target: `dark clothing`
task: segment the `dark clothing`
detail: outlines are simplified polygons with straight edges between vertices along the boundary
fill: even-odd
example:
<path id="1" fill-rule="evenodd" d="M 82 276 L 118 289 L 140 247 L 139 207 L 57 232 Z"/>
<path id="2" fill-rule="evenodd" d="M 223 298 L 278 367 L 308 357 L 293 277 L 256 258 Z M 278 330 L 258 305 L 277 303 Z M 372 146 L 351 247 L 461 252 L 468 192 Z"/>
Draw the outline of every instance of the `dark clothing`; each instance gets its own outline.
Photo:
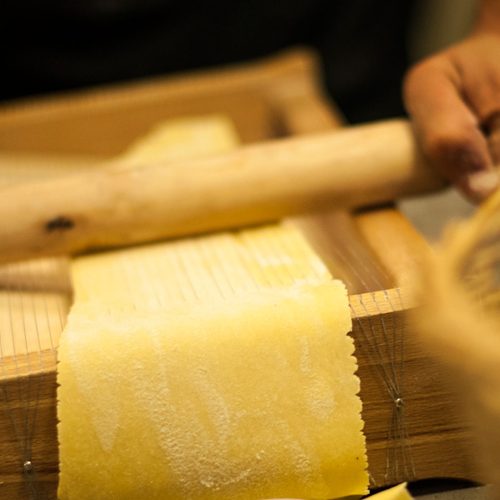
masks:
<path id="1" fill-rule="evenodd" d="M 349 120 L 355 122 L 403 114 L 400 96 L 401 79 L 407 64 L 405 41 L 413 0 L 257 0 L 210 1 L 196 0 L 181 2 L 170 0 L 51 0 L 28 2 L 17 0 L 3 0 L 0 24 L 1 57 L 0 100 L 145 77 L 149 75 L 165 74 L 259 58 L 294 45 L 308 45 L 317 50 L 323 60 L 326 86 Z"/>

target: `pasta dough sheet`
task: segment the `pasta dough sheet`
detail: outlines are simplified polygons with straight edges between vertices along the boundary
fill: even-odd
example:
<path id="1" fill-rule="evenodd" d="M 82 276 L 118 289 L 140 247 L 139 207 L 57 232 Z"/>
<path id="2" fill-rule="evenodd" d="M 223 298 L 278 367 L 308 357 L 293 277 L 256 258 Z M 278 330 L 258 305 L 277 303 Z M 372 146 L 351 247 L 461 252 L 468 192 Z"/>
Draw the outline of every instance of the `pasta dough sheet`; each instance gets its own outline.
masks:
<path id="1" fill-rule="evenodd" d="M 223 115 L 208 115 L 200 117 L 187 117 L 170 120 L 161 123 L 152 129 L 145 138 L 141 138 L 127 149 L 118 160 L 124 160 L 128 163 L 141 164 L 149 162 L 168 162 L 188 158 L 192 158 L 209 154 L 223 153 L 232 150 L 239 143 L 237 133 L 231 121 Z"/>
<path id="2" fill-rule="evenodd" d="M 407 488 L 406 483 L 402 483 L 398 485 L 388 489 L 384 490 L 369 497 L 374 500 L 412 500 L 412 497 Z"/>
<path id="3" fill-rule="evenodd" d="M 340 281 L 322 284 L 300 286 L 292 290 L 281 289 L 239 300 L 174 308 L 161 314 L 112 312 L 90 303 L 74 306 L 60 346 L 59 383 L 60 497 L 65 498 L 95 498 L 250 499 L 280 497 L 328 498 L 365 493 L 367 482 L 358 380 L 354 375 L 353 341 L 346 335 L 351 326 L 346 293 Z"/>
<path id="4" fill-rule="evenodd" d="M 351 328 L 347 294 L 342 282 L 334 279 L 297 230 L 287 224 L 81 257 L 71 266 L 76 298 L 59 350 L 59 385 L 60 495 L 64 498 L 135 498 L 143 494 L 150 498 L 249 499 L 277 497 L 329 498 L 365 492 L 367 484 L 365 451 L 353 343 L 347 333 Z"/>
<path id="5" fill-rule="evenodd" d="M 344 284 L 334 279 L 300 233 L 289 225 L 276 225 L 251 230 L 221 234 L 82 257 L 72 262 L 75 302 L 59 347 L 58 431 L 60 446 L 60 498 L 71 499 L 252 499 L 278 497 L 327 498 L 367 493 L 366 454 L 353 343 L 347 333 L 352 327 Z M 161 151 L 162 157 L 190 156 L 234 147 L 236 134 L 227 130 L 228 123 L 215 119 L 190 133 L 188 121 L 160 128 L 153 138 L 133 148 L 132 161 L 140 161 Z M 184 147 L 176 148 L 169 143 L 184 140 Z"/>

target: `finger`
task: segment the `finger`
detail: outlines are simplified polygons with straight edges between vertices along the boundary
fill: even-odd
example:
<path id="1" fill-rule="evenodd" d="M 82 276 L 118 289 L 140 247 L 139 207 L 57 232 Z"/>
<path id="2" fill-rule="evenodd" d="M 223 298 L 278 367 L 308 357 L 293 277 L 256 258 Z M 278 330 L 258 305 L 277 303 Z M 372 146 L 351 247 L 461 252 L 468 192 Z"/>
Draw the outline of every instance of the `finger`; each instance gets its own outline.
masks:
<path id="1" fill-rule="evenodd" d="M 486 136 L 493 163 L 497 165 L 500 164 L 500 70 L 495 70 L 491 69 L 487 72 L 480 72 L 473 75 L 463 75 L 466 80 L 465 85 L 469 89 L 466 96 L 469 104 L 482 125 L 482 129 Z"/>
<path id="2" fill-rule="evenodd" d="M 453 64 L 459 69 L 463 86 L 462 86 L 465 98 L 481 124 L 485 124 L 500 112 L 500 65 L 498 64 L 500 51 L 500 38 L 496 36 L 486 36 L 482 35 L 473 42 L 462 44 L 461 50 L 452 51 L 450 56 Z"/>
<path id="3" fill-rule="evenodd" d="M 492 193 L 499 184 L 498 174 L 494 168 L 487 141 L 480 128 L 478 119 L 462 98 L 458 88 L 459 78 L 452 65 L 443 58 L 425 62 L 410 72 L 405 82 L 404 92 L 407 109 L 412 118 L 424 152 L 439 171 L 450 180 L 472 201 L 481 201 Z"/>

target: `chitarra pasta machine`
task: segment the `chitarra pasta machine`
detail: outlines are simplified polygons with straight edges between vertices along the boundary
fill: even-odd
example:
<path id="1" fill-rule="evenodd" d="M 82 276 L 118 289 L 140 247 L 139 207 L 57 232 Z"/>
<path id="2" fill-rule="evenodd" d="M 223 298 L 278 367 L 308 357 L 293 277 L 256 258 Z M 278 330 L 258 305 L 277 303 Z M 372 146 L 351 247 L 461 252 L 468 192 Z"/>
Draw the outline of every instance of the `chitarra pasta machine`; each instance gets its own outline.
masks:
<path id="1" fill-rule="evenodd" d="M 442 185 L 416 152 L 408 123 L 398 121 L 334 130 L 342 125 L 338 114 L 319 89 L 316 61 L 310 53 L 295 51 L 266 61 L 225 70 L 155 80 L 5 105 L 0 109 L 0 399 L 0 497 L 5 498 L 53 498 L 58 492 L 62 498 L 99 498 L 121 498 L 245 498 L 308 495 L 317 498 L 355 494 L 404 481 L 435 478 L 481 479 L 472 464 L 472 434 L 457 408 L 461 396 L 407 328 L 406 311 L 416 306 L 406 287 L 429 250 L 426 242 L 390 201 L 400 196 L 437 188 Z M 167 123 L 143 141 L 135 142 L 159 123 Z M 104 253 L 94 251 L 132 244 L 141 245 Z M 59 363 L 56 354 L 64 327 Z M 69 263 L 68 254 L 82 254 Z M 161 336 L 169 328 L 177 333 Z"/>

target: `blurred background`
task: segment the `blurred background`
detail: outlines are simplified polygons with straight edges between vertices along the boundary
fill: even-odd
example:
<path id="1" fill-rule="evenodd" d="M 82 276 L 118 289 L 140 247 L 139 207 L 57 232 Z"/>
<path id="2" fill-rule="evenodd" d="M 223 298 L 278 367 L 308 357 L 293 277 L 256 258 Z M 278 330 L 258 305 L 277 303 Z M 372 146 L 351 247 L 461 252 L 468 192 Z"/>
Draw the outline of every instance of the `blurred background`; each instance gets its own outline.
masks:
<path id="1" fill-rule="evenodd" d="M 1 30 L 2 76 L 0 83 L 0 100 L 5 100 L 109 83 L 225 65 L 267 56 L 292 46 L 307 45 L 319 52 L 323 64 L 325 86 L 350 122 L 358 122 L 400 115 L 404 113 L 400 97 L 401 80 L 407 67 L 414 61 L 460 38 L 469 29 L 476 5 L 474 0 L 293 0 L 187 1 L 157 0 L 48 0 L 42 2 L 3 0 L 0 21 Z"/>

